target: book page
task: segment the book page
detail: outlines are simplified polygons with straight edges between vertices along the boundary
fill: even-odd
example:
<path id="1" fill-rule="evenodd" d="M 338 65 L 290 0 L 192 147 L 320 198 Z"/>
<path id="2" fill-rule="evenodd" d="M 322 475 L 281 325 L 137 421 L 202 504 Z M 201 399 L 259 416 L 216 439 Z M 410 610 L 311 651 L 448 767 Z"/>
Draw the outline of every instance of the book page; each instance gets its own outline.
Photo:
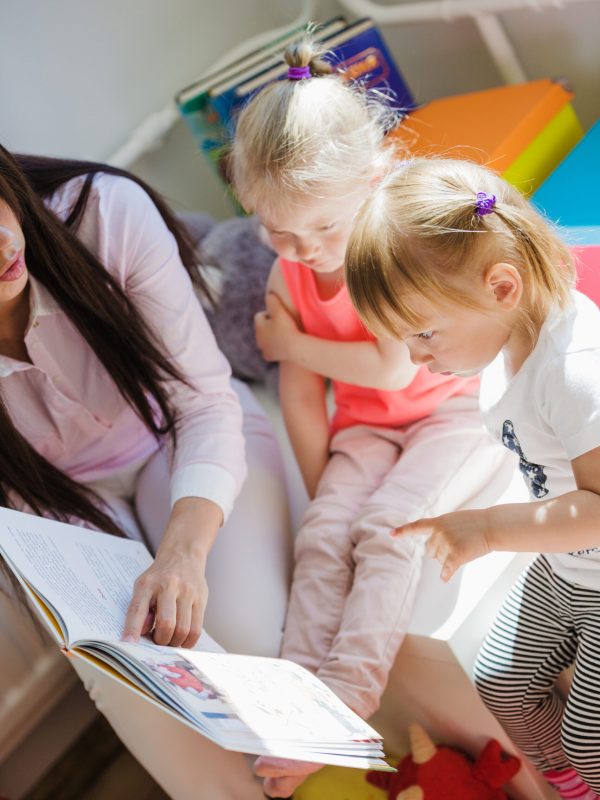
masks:
<path id="1" fill-rule="evenodd" d="M 299 760 L 310 760 L 350 767 L 389 769 L 382 760 L 381 737 L 340 702 L 322 683 L 311 675 L 304 684 L 305 670 L 287 661 L 278 662 L 287 677 L 292 672 L 295 678 L 272 681 L 275 672 L 270 668 L 275 660 L 222 654 L 214 644 L 210 651 L 201 653 L 177 648 L 159 647 L 143 639 L 137 644 L 104 642 L 94 646 L 94 652 L 104 659 L 108 656 L 117 669 L 127 666 L 127 674 L 139 688 L 150 693 L 153 699 L 164 704 L 201 733 L 227 749 L 258 754 L 271 754 Z M 216 669 L 212 681 L 193 664 L 196 659 L 205 665 L 207 656 L 219 653 L 219 661 L 210 664 Z M 222 674 L 222 665 L 240 659 L 232 671 L 236 676 L 233 682 Z M 329 729 L 334 738 L 321 738 L 326 733 L 321 726 L 334 714 L 336 731 Z M 253 710 L 258 710 L 259 730 L 248 723 L 254 719 Z M 289 720 L 295 723 L 294 730 L 289 730 Z M 231 691 L 225 691 L 222 686 L 223 681 Z"/>
<path id="2" fill-rule="evenodd" d="M 235 714 L 261 739 L 295 742 L 381 742 L 379 734 L 339 700 L 329 688 L 313 675 L 298 665 L 287 660 L 228 654 L 190 652 L 178 649 L 179 655 L 194 665 L 206 682 L 219 688 L 222 700 L 230 706 Z"/>
<path id="3" fill-rule="evenodd" d="M 61 618 L 68 635 L 68 645 L 80 639 L 109 638 L 120 639 L 127 610 L 131 598 L 134 579 L 152 563 L 152 557 L 144 544 L 110 535 L 7 509 L 0 507 L 0 550 L 10 564 Z"/>

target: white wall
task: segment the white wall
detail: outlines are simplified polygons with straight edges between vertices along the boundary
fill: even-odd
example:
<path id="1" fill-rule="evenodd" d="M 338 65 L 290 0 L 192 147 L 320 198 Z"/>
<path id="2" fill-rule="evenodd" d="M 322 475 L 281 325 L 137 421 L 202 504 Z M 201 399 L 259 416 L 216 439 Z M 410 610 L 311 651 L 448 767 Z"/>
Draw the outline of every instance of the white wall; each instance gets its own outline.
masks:
<path id="1" fill-rule="evenodd" d="M 123 143 L 129 132 L 150 113 L 164 107 L 176 93 L 234 45 L 257 32 L 290 23 L 301 9 L 301 0 L 1 0 L 2 46 L 0 50 L 0 142 L 15 150 L 98 159 L 105 159 Z M 508 13 L 500 16 L 530 79 L 562 75 L 571 79 L 576 91 L 575 107 L 586 128 L 600 115 L 600 51 L 597 40 L 600 29 L 600 3 L 582 2 L 562 8 Z M 383 31 L 417 100 L 495 86 L 501 80 L 471 21 L 457 21 L 383 26 Z M 160 149 L 134 163 L 133 169 L 158 186 L 179 208 L 202 208 L 220 217 L 230 213 L 220 184 L 201 157 L 183 123 L 177 124 Z M 335 0 L 319 0 L 319 19 L 325 19 L 340 9 Z"/>
<path id="2" fill-rule="evenodd" d="M 574 2 L 561 8 L 559 0 L 554 8 L 517 10 L 498 15 L 528 79 L 563 77 L 569 79 L 575 91 L 574 107 L 586 129 L 600 117 L 600 48 L 597 43 L 600 32 L 600 2 Z M 502 82 L 500 75 L 485 46 L 472 19 L 463 18 L 454 20 L 382 26 L 382 30 L 416 98 L 423 103 L 437 97 L 489 88 Z M 480 0 L 481 7 L 485 8 L 485 0 Z"/>
<path id="3" fill-rule="evenodd" d="M 0 50 L 0 142 L 15 150 L 104 160 L 123 143 L 129 132 L 151 112 L 164 108 L 176 91 L 192 81 L 233 45 L 260 31 L 289 23 L 300 9 L 300 0 L 0 0 L 2 39 Z M 168 193 L 189 206 L 200 206 L 204 195 L 218 211 L 220 201 L 209 196 L 220 191 L 217 180 L 200 168 L 196 179 L 179 189 L 177 181 L 169 180 L 163 185 Z M 175 133 L 173 148 L 167 148 L 165 159 L 169 161 L 181 142 L 183 149 L 188 143 L 183 130 Z M 190 165 L 173 168 L 174 173 L 189 177 Z"/>

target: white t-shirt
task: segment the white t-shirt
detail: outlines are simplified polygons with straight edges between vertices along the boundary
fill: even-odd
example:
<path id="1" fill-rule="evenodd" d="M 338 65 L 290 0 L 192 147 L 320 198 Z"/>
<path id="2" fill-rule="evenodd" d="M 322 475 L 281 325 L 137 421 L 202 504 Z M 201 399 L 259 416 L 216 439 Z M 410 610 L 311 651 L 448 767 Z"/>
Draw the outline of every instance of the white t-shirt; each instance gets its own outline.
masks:
<path id="1" fill-rule="evenodd" d="M 600 445 L 600 311 L 594 303 L 579 292 L 572 291 L 572 303 L 568 309 L 551 313 L 542 327 L 537 344 L 516 375 L 507 380 L 503 354 L 499 355 L 483 372 L 480 396 L 480 402 L 486 425 L 492 434 L 519 456 L 519 464 L 533 500 L 549 499 L 577 489 L 570 461 Z M 600 589 L 600 518 L 598 524 L 598 548 L 546 556 L 557 574 L 573 583 Z"/>

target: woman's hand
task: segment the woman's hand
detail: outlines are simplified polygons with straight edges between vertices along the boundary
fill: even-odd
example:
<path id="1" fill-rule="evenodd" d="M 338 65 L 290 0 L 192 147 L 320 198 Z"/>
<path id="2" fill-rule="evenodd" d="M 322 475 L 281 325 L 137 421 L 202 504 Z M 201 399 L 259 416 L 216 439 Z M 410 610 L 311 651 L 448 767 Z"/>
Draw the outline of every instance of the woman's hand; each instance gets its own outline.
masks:
<path id="1" fill-rule="evenodd" d="M 424 518 L 401 526 L 392 531 L 392 536 L 424 535 L 429 537 L 426 544 L 426 550 L 429 556 L 439 561 L 442 565 L 441 577 L 443 581 L 448 581 L 460 566 L 490 552 L 488 519 L 486 510 L 466 510 L 447 514 L 434 518 Z"/>
<path id="2" fill-rule="evenodd" d="M 193 647 L 201 633 L 208 592 L 205 576 L 206 559 L 223 518 L 222 511 L 215 503 L 202 498 L 184 497 L 175 504 L 162 541 L 153 564 L 136 579 L 123 633 L 124 641 L 137 641 L 141 635 L 151 632 L 155 643 L 163 645 Z"/>
<path id="3" fill-rule="evenodd" d="M 266 310 L 257 313 L 254 318 L 256 341 L 264 359 L 271 362 L 276 362 L 292 360 L 291 355 L 293 344 L 296 338 L 301 333 L 295 320 L 275 293 L 269 292 L 266 296 Z"/>

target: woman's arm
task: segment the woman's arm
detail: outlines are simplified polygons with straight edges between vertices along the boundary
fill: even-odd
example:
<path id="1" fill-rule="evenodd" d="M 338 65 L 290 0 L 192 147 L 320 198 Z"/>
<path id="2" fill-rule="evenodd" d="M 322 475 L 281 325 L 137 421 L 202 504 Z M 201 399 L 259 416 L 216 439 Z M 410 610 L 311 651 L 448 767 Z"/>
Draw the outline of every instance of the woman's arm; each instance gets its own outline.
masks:
<path id="1" fill-rule="evenodd" d="M 427 547 L 428 554 L 443 563 L 442 578 L 447 581 L 461 565 L 494 550 L 501 551 L 563 553 L 600 547 L 600 446 L 571 461 L 577 486 L 576 490 L 552 499 L 528 503 L 500 505 L 488 509 L 456 512 L 429 519 L 422 519 L 396 529 L 395 535 L 419 534 L 429 536 Z"/>
<path id="2" fill-rule="evenodd" d="M 139 635 L 153 631 L 153 637 L 156 643 L 192 647 L 201 635 L 203 617 L 208 597 L 208 589 L 205 578 L 206 560 L 223 519 L 222 509 L 212 501 L 199 497 L 183 497 L 174 504 L 154 565 L 136 580 L 132 599 L 128 612 L 123 633 L 124 640 L 136 641 Z"/>
<path id="3" fill-rule="evenodd" d="M 219 527 L 230 511 L 245 474 L 244 445 L 241 430 L 242 417 L 238 399 L 229 384 L 230 370 L 216 343 L 180 258 L 175 241 L 148 195 L 136 184 L 127 180 L 104 176 L 98 179 L 101 228 L 99 255 L 143 316 L 161 347 L 188 382 L 170 380 L 166 386 L 177 415 L 177 446 L 172 451 L 171 492 L 172 512 L 153 566 L 136 582 L 125 634 L 136 639 L 151 611 L 156 621 L 154 640 L 161 644 L 192 646 L 197 639 L 207 598 L 204 570 L 207 555 Z"/>
<path id="4" fill-rule="evenodd" d="M 419 368 L 411 362 L 407 346 L 402 341 L 389 339 L 384 340 L 353 342 L 341 342 L 321 339 L 304 333 L 300 328 L 274 288 L 266 296 L 266 311 L 257 316 L 256 327 L 258 344 L 265 359 L 269 361 L 288 361 L 325 377 L 354 385 L 385 390 L 399 390 L 410 384 Z"/>

